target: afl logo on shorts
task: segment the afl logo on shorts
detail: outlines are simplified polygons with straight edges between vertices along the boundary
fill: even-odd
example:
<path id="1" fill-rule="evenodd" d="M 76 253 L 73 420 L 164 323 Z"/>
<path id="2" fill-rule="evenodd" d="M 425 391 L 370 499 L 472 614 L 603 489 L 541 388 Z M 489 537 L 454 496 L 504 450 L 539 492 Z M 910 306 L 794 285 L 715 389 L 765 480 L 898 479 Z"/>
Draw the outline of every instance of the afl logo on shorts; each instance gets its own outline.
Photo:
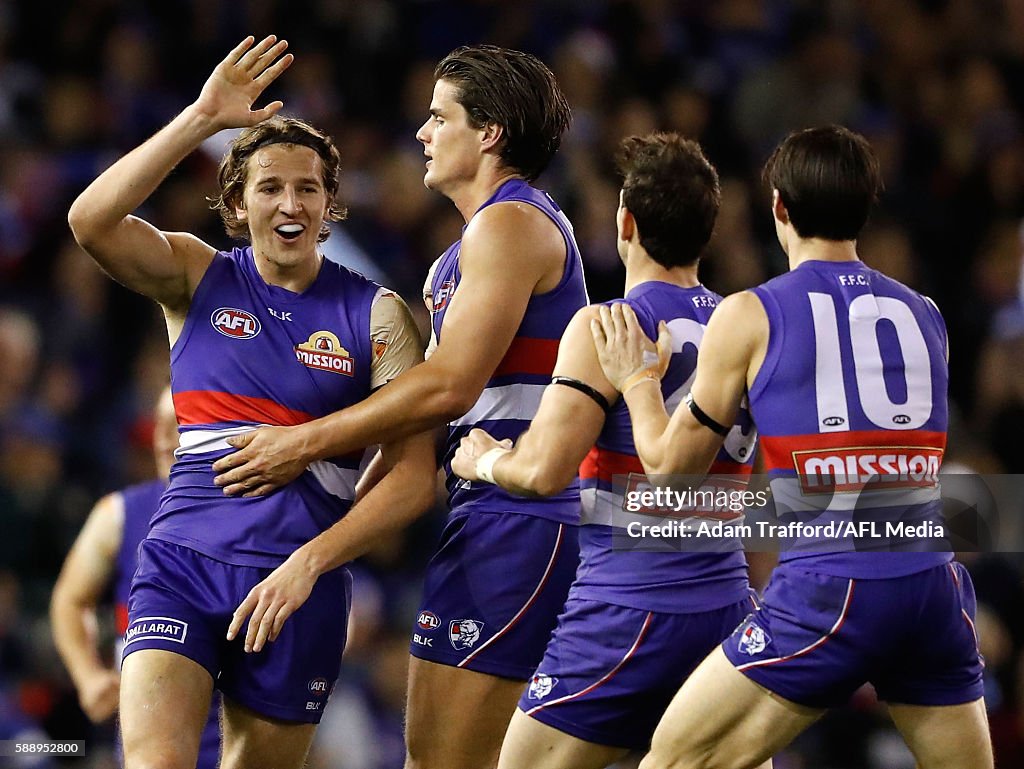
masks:
<path id="1" fill-rule="evenodd" d="M 237 339 L 250 339 L 255 337 L 260 333 L 261 325 L 258 319 L 252 314 L 246 311 L 233 308 L 219 308 L 211 314 L 211 322 L 214 328 L 220 333 L 226 336 Z"/>
<path id="2" fill-rule="evenodd" d="M 310 680 L 308 686 L 308 690 L 315 696 L 325 696 L 329 694 L 331 687 L 330 683 L 327 679 L 320 677 Z"/>
<path id="3" fill-rule="evenodd" d="M 471 648 L 479 641 L 481 633 L 484 623 L 469 619 L 451 620 L 449 634 L 451 643 L 456 650 Z"/>
<path id="4" fill-rule="evenodd" d="M 417 618 L 417 624 L 421 629 L 428 630 L 432 630 L 438 628 L 440 625 L 440 620 L 438 616 L 432 612 L 428 611 L 422 611 Z"/>

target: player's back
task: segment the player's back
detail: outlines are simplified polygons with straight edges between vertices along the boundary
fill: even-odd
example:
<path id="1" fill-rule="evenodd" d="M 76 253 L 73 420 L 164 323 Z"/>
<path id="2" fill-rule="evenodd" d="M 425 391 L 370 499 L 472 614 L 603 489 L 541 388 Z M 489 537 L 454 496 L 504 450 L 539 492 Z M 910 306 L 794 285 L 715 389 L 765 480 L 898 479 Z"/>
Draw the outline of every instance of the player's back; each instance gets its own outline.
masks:
<path id="1" fill-rule="evenodd" d="M 633 442 L 632 426 L 625 400 L 620 398 L 608 415 L 597 442 L 581 466 L 581 564 L 572 594 L 645 610 L 679 613 L 712 610 L 743 599 L 747 593 L 747 566 L 738 540 L 697 542 L 670 535 L 662 541 L 636 537 L 641 525 L 662 526 L 668 521 L 683 524 L 690 511 L 652 510 L 626 514 L 624 494 L 641 489 L 645 475 Z M 689 391 L 695 373 L 698 351 L 707 323 L 720 297 L 701 286 L 686 288 L 652 280 L 632 288 L 624 301 L 632 307 L 646 335 L 655 339 L 659 322 L 666 321 L 673 338 L 673 356 L 660 385 L 670 415 Z M 738 481 L 750 476 L 756 435 L 745 407 L 710 470 Z M 738 519 L 742 511 L 723 511 Z"/>
<path id="2" fill-rule="evenodd" d="M 769 319 L 769 339 L 765 358 L 748 396 L 781 520 L 817 525 L 875 522 L 859 537 L 850 528 L 826 530 L 820 536 L 809 534 L 784 543 L 781 561 L 801 559 L 803 566 L 839 576 L 892 576 L 916 572 L 950 559 L 949 552 L 906 552 L 934 548 L 934 542 L 887 536 L 886 521 L 917 525 L 939 522 L 937 478 L 946 441 L 948 381 L 945 328 L 937 308 L 928 299 L 858 261 L 806 261 L 788 273 L 754 289 Z M 865 551 L 898 550 L 899 557 Z"/>

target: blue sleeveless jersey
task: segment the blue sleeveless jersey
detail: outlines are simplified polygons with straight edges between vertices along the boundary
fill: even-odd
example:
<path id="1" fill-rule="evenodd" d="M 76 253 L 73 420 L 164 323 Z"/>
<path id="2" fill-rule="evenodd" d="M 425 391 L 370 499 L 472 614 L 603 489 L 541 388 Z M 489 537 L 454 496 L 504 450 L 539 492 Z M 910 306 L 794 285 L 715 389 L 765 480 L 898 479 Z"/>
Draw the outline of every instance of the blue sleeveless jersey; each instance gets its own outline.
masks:
<path id="1" fill-rule="evenodd" d="M 124 513 L 121 543 L 116 556 L 114 572 L 113 593 L 115 605 L 117 632 L 123 636 L 128 624 L 127 606 L 131 581 L 138 564 L 138 547 L 147 534 L 151 520 L 159 505 L 160 499 L 167 485 L 164 480 L 156 479 L 128 487 L 120 492 L 123 502 Z"/>
<path id="2" fill-rule="evenodd" d="M 707 611 L 738 602 L 747 596 L 747 564 L 739 541 L 716 552 L 629 550 L 621 527 L 629 520 L 661 525 L 665 518 L 636 512 L 624 517 L 624 490 L 646 479 L 632 438 L 632 427 L 626 402 L 621 397 L 607 416 L 597 442 L 581 466 L 581 561 L 572 595 L 648 611 L 679 613 Z M 623 300 L 634 310 L 645 333 L 656 339 L 658 322 L 665 319 L 672 334 L 674 353 L 660 387 L 670 415 L 689 391 L 705 327 L 720 297 L 703 287 L 687 288 L 654 281 L 635 286 Z M 747 409 L 741 409 L 737 422 L 712 466 L 712 472 L 742 478 L 751 474 L 756 438 Z"/>
<path id="3" fill-rule="evenodd" d="M 297 479 L 269 495 L 255 498 L 226 497 L 213 481 L 212 463 L 232 451 L 225 439 L 263 425 L 297 425 L 357 403 L 369 395 L 372 354 L 369 324 L 371 305 L 381 287 L 344 267 L 325 259 L 316 280 L 300 294 L 264 282 L 255 267 L 251 247 L 216 254 L 195 293 L 180 336 L 171 352 L 171 384 L 181 437 L 169 484 L 153 523 L 150 537 L 178 544 L 230 564 L 275 568 L 297 548 L 337 522 L 351 506 L 362 452 L 315 463 Z"/>
<path id="4" fill-rule="evenodd" d="M 511 511 L 571 524 L 578 522 L 578 485 L 576 480 L 560 494 L 544 499 L 528 499 L 512 495 L 496 485 L 464 481 L 451 472 L 450 463 L 462 437 L 478 426 L 499 440 L 510 438 L 514 440 L 526 429 L 537 411 L 544 388 L 550 381 L 561 336 L 575 312 L 588 303 L 580 255 L 570 222 L 547 194 L 516 178 L 504 183 L 481 207 L 512 201 L 525 202 L 541 210 L 559 228 L 566 242 L 567 255 L 562 279 L 552 291 L 531 297 L 523 319 L 507 352 L 475 404 L 468 413 L 450 423 L 444 460 L 451 509 L 462 511 L 480 509 L 493 512 Z M 436 340 L 441 341 L 446 309 L 461 280 L 459 262 L 461 240 L 450 246 L 438 261 L 431 284 L 433 300 L 432 324 Z M 462 329 L 461 333 L 472 333 L 472 329 Z"/>
<path id="5" fill-rule="evenodd" d="M 859 262 L 811 261 L 754 289 L 767 313 L 770 332 L 766 356 L 749 395 L 779 518 L 785 523 L 799 522 L 833 529 L 783 539 L 780 563 L 798 561 L 802 568 L 840 577 L 883 578 L 914 573 L 951 560 L 950 552 L 925 552 L 936 543 L 920 536 L 888 536 L 887 524 L 900 522 L 926 532 L 942 521 L 938 476 L 946 442 L 948 369 L 945 358 L 946 330 L 938 308 L 916 292 Z M 836 534 L 862 522 L 869 525 L 862 535 Z"/>

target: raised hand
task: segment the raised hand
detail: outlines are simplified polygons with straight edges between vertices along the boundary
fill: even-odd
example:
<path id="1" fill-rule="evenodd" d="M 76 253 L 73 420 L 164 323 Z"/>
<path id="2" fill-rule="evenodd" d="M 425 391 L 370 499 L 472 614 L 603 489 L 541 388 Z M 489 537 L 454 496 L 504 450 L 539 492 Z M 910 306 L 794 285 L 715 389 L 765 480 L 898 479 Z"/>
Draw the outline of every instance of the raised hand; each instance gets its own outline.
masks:
<path id="1" fill-rule="evenodd" d="M 253 105 L 263 92 L 294 60 L 293 54 L 284 54 L 288 44 L 285 40 L 278 40 L 276 36 L 270 35 L 254 45 L 254 39 L 251 35 L 240 42 L 217 66 L 205 84 L 193 107 L 209 118 L 221 129 L 249 127 L 273 116 L 283 107 L 283 101 L 275 101 L 259 109 L 253 109 Z"/>

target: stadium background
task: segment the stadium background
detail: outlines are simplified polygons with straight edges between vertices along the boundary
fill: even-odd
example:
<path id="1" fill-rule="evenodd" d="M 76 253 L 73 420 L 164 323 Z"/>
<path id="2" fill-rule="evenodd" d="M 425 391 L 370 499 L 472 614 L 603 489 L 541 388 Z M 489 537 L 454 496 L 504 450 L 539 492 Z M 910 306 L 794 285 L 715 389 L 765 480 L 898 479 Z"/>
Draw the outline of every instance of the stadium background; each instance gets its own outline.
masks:
<path id="1" fill-rule="evenodd" d="M 555 163 L 540 180 L 573 219 L 595 301 L 615 296 L 623 280 L 613 241 L 617 186 L 609 163 L 620 136 L 670 128 L 700 140 L 723 177 L 723 207 L 702 275 L 721 294 L 748 287 L 785 269 L 758 171 L 769 149 L 788 129 L 839 121 L 868 135 L 882 160 L 888 190 L 859 246 L 864 260 L 935 298 L 950 326 L 953 423 L 948 459 L 985 472 L 1020 473 L 1024 460 L 1018 437 L 1024 428 L 1022 261 L 1024 190 L 1024 3 L 1020 0 L 564 0 L 525 2 L 502 0 L 253 0 L 57 0 L 0 2 L 0 739 L 32 722 L 56 738 L 88 738 L 93 754 L 78 768 L 109 766 L 112 728 L 89 729 L 53 649 L 44 608 L 62 559 L 97 496 L 149 476 L 149 412 L 167 374 L 166 334 L 155 306 L 109 281 L 74 244 L 64 218 L 73 197 L 113 159 L 145 139 L 195 96 L 211 68 L 243 35 L 275 33 L 288 39 L 298 60 L 268 95 L 335 136 L 343 156 L 343 198 L 351 213 L 328 243 L 330 255 L 389 283 L 415 306 L 428 265 L 457 234 L 462 223 L 450 202 L 422 188 L 423 157 L 413 134 L 427 114 L 434 62 L 459 43 L 490 42 L 535 52 L 554 68 L 573 108 L 574 124 Z M 421 572 L 444 514 L 440 510 L 400 540 L 384 543 L 358 565 L 355 635 L 311 765 L 358 769 L 400 767 L 406 643 Z M 1020 556 L 968 556 L 981 602 L 978 625 L 987 661 L 987 695 L 1001 767 L 1024 767 L 1024 613 Z M 910 759 L 867 689 L 846 708 L 828 717 L 775 762 L 777 767 L 911 767 Z M 215 192 L 214 172 L 222 144 L 214 140 L 173 174 L 140 213 L 163 229 L 193 231 L 222 248 L 230 243 L 203 198 Z"/>

